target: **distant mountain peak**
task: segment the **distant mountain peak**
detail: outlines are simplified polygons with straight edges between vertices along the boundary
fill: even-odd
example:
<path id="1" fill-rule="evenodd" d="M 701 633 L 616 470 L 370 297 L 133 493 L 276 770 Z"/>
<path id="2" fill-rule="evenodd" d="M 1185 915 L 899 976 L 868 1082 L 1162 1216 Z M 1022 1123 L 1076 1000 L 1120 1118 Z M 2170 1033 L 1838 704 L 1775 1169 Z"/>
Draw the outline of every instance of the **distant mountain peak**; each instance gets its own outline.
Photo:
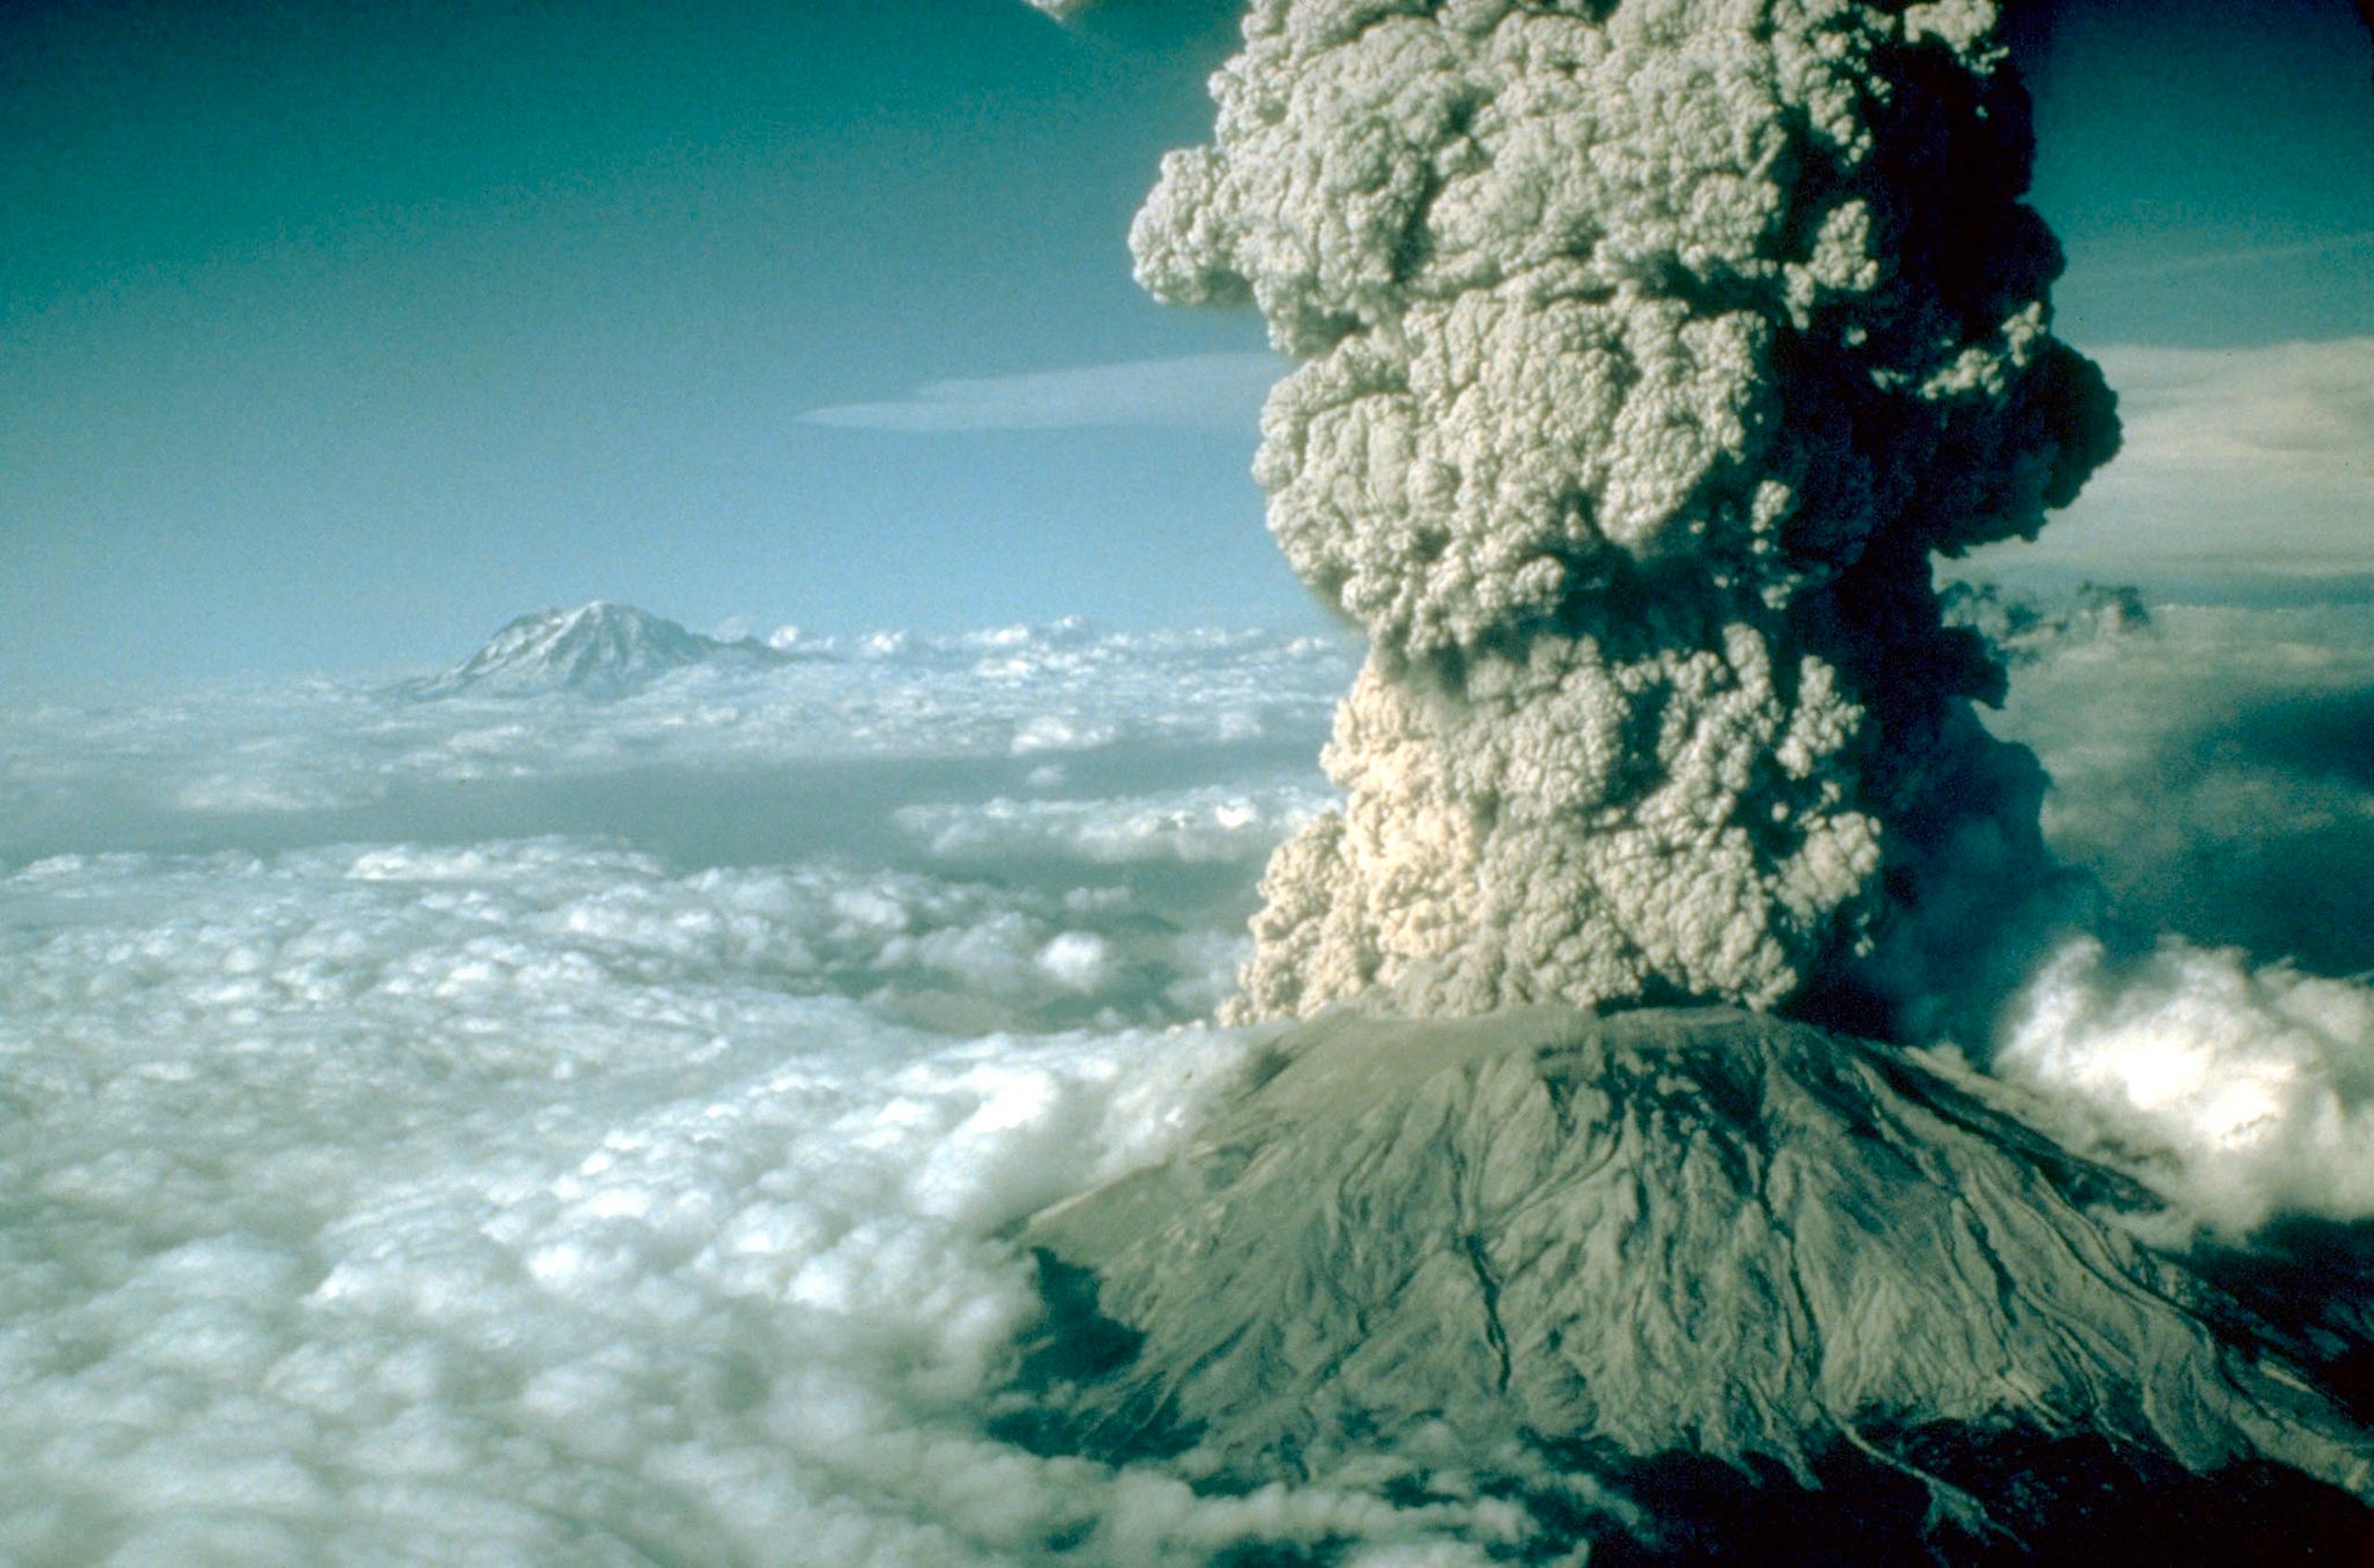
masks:
<path id="1" fill-rule="evenodd" d="M 466 693 L 522 695 L 561 691 L 605 698 L 627 695 L 679 669 L 709 665 L 763 667 L 789 662 L 793 657 L 750 638 L 724 641 L 695 632 L 678 623 L 619 602 L 596 600 L 572 608 L 550 608 L 520 616 L 505 625 L 466 662 L 411 688 L 416 696 L 438 697 Z"/>

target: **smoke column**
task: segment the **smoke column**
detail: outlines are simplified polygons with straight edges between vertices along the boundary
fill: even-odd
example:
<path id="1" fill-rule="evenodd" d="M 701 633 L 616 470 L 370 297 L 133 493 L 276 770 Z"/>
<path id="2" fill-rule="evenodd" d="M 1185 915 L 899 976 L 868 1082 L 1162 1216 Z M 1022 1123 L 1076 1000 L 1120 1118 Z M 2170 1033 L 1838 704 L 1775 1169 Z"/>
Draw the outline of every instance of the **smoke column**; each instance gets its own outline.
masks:
<path id="1" fill-rule="evenodd" d="M 1324 759 L 1347 799 L 1281 848 L 1268 870 L 1237 1018 L 1308 1013 L 1355 994 L 1429 1015 L 1547 1000 L 1597 1008 L 1697 1000 L 1797 1006 L 1875 1026 L 1904 1023 L 1891 1004 L 1988 980 L 1984 933 L 2049 894 L 2034 759 L 1986 735 L 1971 708 L 2003 682 L 1977 638 L 1942 626 L 1930 558 L 2035 530 L 2116 447 L 2112 400 L 2095 367 L 2051 336 L 2049 288 L 2061 256 L 2023 196 L 2032 162 L 2028 111 L 1986 0 L 1900 5 L 1818 0 L 1254 0 L 1241 53 L 1216 76 L 1212 144 L 1171 155 L 1130 236 L 1140 282 L 1165 301 L 1258 304 L 1276 347 L 1302 363 L 1270 396 L 1257 465 L 1275 536 L 1302 580 L 1366 631 L 1371 650 Z"/>

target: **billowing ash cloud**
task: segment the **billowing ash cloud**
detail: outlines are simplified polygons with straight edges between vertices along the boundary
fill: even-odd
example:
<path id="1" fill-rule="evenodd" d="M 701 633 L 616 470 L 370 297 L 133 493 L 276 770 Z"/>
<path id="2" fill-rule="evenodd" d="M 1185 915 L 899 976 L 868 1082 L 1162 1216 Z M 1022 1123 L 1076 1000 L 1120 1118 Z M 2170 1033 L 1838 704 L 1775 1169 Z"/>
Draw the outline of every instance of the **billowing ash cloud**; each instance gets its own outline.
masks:
<path id="1" fill-rule="evenodd" d="M 1960 982 L 1945 955 L 2005 905 L 2044 887 L 2034 763 L 1985 736 L 1969 708 L 2002 679 L 1973 638 L 1942 627 L 1929 557 L 2033 531 L 2115 446 L 2111 400 L 2095 367 L 2052 338 L 2048 293 L 2061 253 L 2022 197 L 2032 156 L 2026 108 L 1984 0 L 1885 6 L 1838 0 L 1256 0 L 1241 53 L 1213 81 L 1219 116 L 1211 146 L 1172 154 L 1131 236 L 1141 282 L 1167 301 L 1257 303 L 1278 348 L 1303 363 L 1270 397 L 1258 465 L 1275 536 L 1304 580 L 1368 631 L 1372 647 L 1326 758 L 1349 798 L 1285 845 L 1270 866 L 1241 1014 L 1306 1013 L 1357 992 L 1431 1013 L 1556 998 L 1584 1005 L 1710 997 L 1768 1007 L 1813 990 L 1913 994 Z"/>

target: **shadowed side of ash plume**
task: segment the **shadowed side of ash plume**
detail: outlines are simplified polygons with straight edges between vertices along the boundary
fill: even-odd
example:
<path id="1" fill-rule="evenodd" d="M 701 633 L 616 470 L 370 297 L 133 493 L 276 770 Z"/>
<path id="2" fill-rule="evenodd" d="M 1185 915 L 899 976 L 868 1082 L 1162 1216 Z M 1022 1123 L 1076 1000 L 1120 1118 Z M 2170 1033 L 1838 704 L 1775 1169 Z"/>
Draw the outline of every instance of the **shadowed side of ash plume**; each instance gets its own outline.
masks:
<path id="1" fill-rule="evenodd" d="M 1026 1231 L 1053 1306 L 1007 1428 L 1041 1445 L 1121 1459 L 1160 1454 L 1209 1486 L 1353 1474 L 1400 1487 L 1501 1489 L 1529 1509 L 1544 1539 L 1602 1539 L 1608 1561 L 1758 1548 L 1758 1560 L 1821 1561 L 1822 1542 L 1867 1560 L 1888 1541 L 1971 1561 L 2135 1542 L 2137 1530 L 2175 1530 L 2184 1562 L 2214 1538 L 2329 1542 L 2374 1539 L 2374 1442 L 2312 1385 L 2292 1335 L 2235 1293 L 2137 1245 L 2108 1215 L 2149 1206 L 2122 1179 L 2068 1156 L 2005 1109 L 1999 1086 L 1888 1048 L 1733 1010 L 1637 1011 L 1608 1018 L 1536 1008 L 1459 1021 L 1400 1022 L 1337 1011 L 1292 1032 L 1185 1154 L 1040 1214 Z"/>

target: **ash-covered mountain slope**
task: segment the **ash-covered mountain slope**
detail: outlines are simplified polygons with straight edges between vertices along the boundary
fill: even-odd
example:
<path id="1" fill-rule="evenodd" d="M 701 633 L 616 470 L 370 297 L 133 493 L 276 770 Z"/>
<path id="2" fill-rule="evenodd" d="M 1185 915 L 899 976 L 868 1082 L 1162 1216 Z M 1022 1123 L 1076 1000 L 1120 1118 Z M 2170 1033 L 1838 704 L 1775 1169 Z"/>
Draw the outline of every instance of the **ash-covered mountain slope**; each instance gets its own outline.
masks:
<path id="1" fill-rule="evenodd" d="M 1768 1017 L 1720 1009 L 1590 1014 L 1539 1008 L 1456 1021 L 1407 1022 L 1334 1013 L 1281 1038 L 1273 1059 L 1222 1103 L 1190 1153 L 1040 1213 L 1027 1227 L 1052 1313 L 1026 1364 L 1016 1433 L 1110 1458 L 1160 1452 L 1214 1485 L 1356 1474 L 1417 1489 L 1504 1488 L 1558 1529 L 1691 1555 L 1742 1548 L 1776 1527 L 1815 1555 L 1825 1538 L 1967 1559 L 2080 1546 L 2112 1529 L 2231 1530 L 2268 1511 L 2321 1541 L 2374 1539 L 2373 1439 L 2317 1388 L 2278 1331 L 2225 1289 L 2137 1243 L 2114 1217 L 2143 1195 L 2031 1131 L 1991 1086 L 1946 1064 Z"/>
<path id="2" fill-rule="evenodd" d="M 575 608 L 542 610 L 513 619 L 464 664 L 406 688 L 410 695 L 432 698 L 468 693 L 486 695 L 530 694 L 562 691 L 601 698 L 627 695 L 676 670 L 705 665 L 763 667 L 788 662 L 791 657 L 749 637 L 728 642 L 692 631 L 680 624 L 623 604 L 597 601 Z"/>

